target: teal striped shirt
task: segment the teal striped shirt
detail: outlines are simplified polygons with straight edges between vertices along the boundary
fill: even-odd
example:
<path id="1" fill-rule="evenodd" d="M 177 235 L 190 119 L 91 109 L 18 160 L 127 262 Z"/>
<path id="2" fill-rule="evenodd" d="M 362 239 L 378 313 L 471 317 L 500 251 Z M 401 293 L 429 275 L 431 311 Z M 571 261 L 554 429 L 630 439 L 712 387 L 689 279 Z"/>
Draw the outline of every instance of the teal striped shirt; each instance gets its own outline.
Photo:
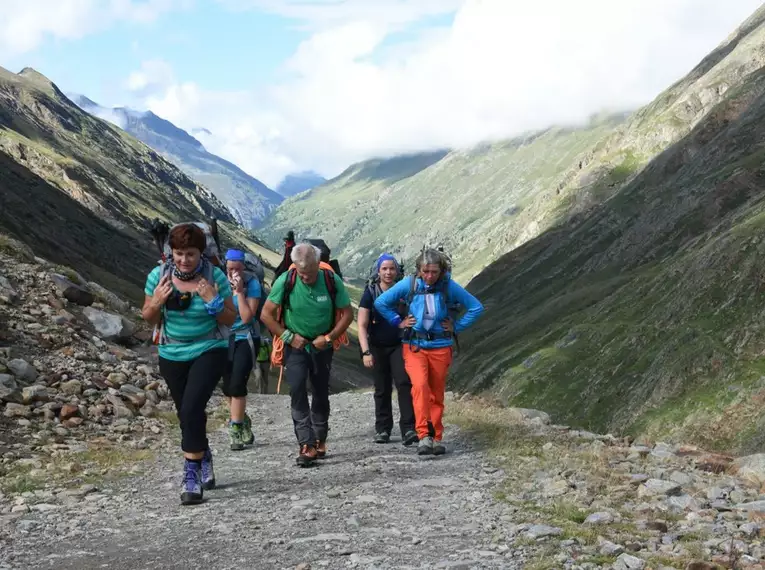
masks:
<path id="1" fill-rule="evenodd" d="M 207 313 L 202 298 L 194 292 L 191 304 L 186 311 L 165 311 L 163 306 L 163 317 L 165 324 L 165 331 L 168 336 L 178 340 L 189 340 L 207 335 L 218 326 L 215 317 Z M 225 348 L 229 345 L 227 340 L 210 339 L 177 344 L 160 345 L 158 349 L 160 356 L 168 360 L 179 361 L 191 361 L 207 351 L 216 348 Z M 226 275 L 219 268 L 213 267 L 214 280 L 218 287 L 218 293 L 224 300 L 232 297 L 232 291 Z M 147 278 L 145 288 L 145 294 L 152 296 L 160 278 L 160 270 L 159 266 L 150 272 Z"/>

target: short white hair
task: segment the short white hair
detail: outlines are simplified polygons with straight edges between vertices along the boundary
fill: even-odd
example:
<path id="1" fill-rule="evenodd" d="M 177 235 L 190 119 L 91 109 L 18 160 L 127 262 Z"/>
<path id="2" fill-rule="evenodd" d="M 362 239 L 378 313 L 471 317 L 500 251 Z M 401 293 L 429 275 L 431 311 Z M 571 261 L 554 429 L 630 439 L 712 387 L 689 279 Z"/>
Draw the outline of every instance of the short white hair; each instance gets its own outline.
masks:
<path id="1" fill-rule="evenodd" d="M 298 244 L 291 250 L 291 260 L 299 268 L 303 269 L 312 265 L 318 265 L 321 257 L 321 250 L 312 244 L 307 242 Z"/>

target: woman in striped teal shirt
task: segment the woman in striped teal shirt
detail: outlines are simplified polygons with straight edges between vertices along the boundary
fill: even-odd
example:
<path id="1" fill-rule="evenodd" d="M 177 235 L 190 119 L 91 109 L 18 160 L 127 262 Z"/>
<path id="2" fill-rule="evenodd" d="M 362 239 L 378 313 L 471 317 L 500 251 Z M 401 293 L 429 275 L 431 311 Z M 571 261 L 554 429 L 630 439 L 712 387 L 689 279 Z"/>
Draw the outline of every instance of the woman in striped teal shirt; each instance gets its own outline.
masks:
<path id="1" fill-rule="evenodd" d="M 170 233 L 169 243 L 173 256 L 162 276 L 160 267 L 154 268 L 147 277 L 142 315 L 149 324 L 160 325 L 159 362 L 160 371 L 167 384 L 176 407 L 182 434 L 181 446 L 185 457 L 184 475 L 181 498 L 182 504 L 196 504 L 202 501 L 204 489 L 212 489 L 215 484 L 211 453 L 206 434 L 206 406 L 227 364 L 227 336 L 223 327 L 230 327 L 236 318 L 230 285 L 224 272 L 210 263 L 202 254 L 206 247 L 206 237 L 204 231 L 193 223 L 176 226 Z"/>

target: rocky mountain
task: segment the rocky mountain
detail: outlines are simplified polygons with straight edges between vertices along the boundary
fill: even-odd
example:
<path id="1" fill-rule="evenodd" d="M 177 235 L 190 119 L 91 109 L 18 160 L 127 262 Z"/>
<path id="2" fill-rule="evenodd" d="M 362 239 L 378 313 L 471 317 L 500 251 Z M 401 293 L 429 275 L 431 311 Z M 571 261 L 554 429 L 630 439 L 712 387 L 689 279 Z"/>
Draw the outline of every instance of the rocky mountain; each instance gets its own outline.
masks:
<path id="1" fill-rule="evenodd" d="M 207 151 L 201 142 L 173 124 L 149 111 L 141 112 L 124 107 L 106 108 L 81 95 L 70 95 L 71 99 L 84 110 L 95 116 L 110 121 L 149 146 L 193 179 L 208 187 L 232 212 L 235 219 L 245 227 L 250 228 L 263 219 L 283 200 L 282 195 L 274 191 L 230 162 Z M 196 133 L 209 134 L 206 129 L 197 129 Z"/>
<path id="2" fill-rule="evenodd" d="M 572 166 L 563 174 L 561 196 L 570 204 L 582 203 L 583 192 L 601 201 L 584 202 L 564 224 L 539 223 L 544 230 L 494 262 L 470 283 L 469 289 L 484 301 L 491 318 L 484 319 L 462 339 L 463 353 L 455 371 L 454 383 L 465 389 L 490 392 L 523 406 L 543 405 L 559 421 L 576 423 L 594 430 L 619 430 L 692 440 L 713 447 L 738 450 L 760 450 L 765 441 L 763 356 L 765 352 L 763 242 L 765 211 L 765 66 L 765 10 L 763 6 L 698 66 L 584 155 L 582 170 Z M 613 185 L 613 171 L 624 172 L 626 180 Z"/>
<path id="3" fill-rule="evenodd" d="M 84 112 L 70 100 L 49 80 L 29 67 L 15 74 L 0 67 L 0 232 L 11 235 L 29 246 L 39 256 L 74 268 L 89 280 L 98 281 L 110 289 L 134 299 L 140 299 L 146 274 L 156 262 L 157 255 L 146 225 L 157 216 L 171 223 L 215 217 L 219 220 L 223 242 L 244 244 L 271 259 L 273 254 L 258 245 L 254 237 L 242 229 L 222 202 L 209 190 L 195 182 L 155 151 L 115 126 Z"/>
<path id="4" fill-rule="evenodd" d="M 337 177 L 314 189 L 286 200 L 259 230 L 275 245 L 287 229 L 294 229 L 298 236 L 320 236 L 327 241 L 349 277 L 364 278 L 379 252 L 389 250 L 411 260 L 423 244 L 444 245 L 454 256 L 456 275 L 466 281 L 494 259 L 540 231 L 540 219 L 545 213 L 562 211 L 566 198 L 555 191 L 565 170 L 584 158 L 589 150 L 624 120 L 623 115 L 593 118 L 588 125 L 568 128 L 554 128 L 504 141 L 462 150 L 445 150 L 370 160 L 352 166 Z"/>
<path id="5" fill-rule="evenodd" d="M 313 171 L 304 171 L 286 176 L 277 187 L 276 191 L 284 197 L 289 197 L 323 184 L 326 180 L 324 177 Z"/>

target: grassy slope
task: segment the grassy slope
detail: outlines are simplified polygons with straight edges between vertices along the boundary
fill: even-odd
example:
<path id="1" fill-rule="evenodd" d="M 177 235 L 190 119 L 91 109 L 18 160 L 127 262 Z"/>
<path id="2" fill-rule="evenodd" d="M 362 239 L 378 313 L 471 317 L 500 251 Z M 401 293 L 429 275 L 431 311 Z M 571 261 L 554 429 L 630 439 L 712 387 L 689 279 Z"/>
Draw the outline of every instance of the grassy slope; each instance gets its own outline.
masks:
<path id="1" fill-rule="evenodd" d="M 762 259 L 765 248 L 760 236 L 765 225 L 764 162 L 765 70 L 748 74 L 732 75 L 738 84 L 727 90 L 721 103 L 711 108 L 687 136 L 656 158 L 630 183 L 616 191 L 607 203 L 504 256 L 475 279 L 469 288 L 485 301 L 491 315 L 463 338 L 463 358 L 455 369 L 454 384 L 477 391 L 490 390 L 521 405 L 544 407 L 560 421 L 576 423 L 595 430 L 626 429 L 635 433 L 694 439 L 706 445 L 752 451 L 765 443 L 765 415 L 762 411 L 765 338 Z M 763 45 L 763 28 L 744 26 L 750 33 L 721 63 L 731 73 L 730 61 L 741 61 L 753 45 Z M 761 26 L 761 12 L 754 19 Z"/>
<path id="2" fill-rule="evenodd" d="M 517 242 L 540 231 L 536 219 L 560 200 L 555 190 L 555 182 L 562 172 L 590 147 L 613 129 L 620 119 L 614 117 L 580 129 L 554 129 L 515 139 L 462 151 L 423 155 L 402 165 L 402 158 L 372 161 L 356 165 L 337 178 L 315 189 L 284 202 L 263 228 L 265 236 L 274 240 L 292 227 L 298 236 L 318 235 L 324 238 L 339 258 L 344 271 L 355 278 L 366 275 L 375 257 L 383 250 L 394 251 L 411 260 L 423 243 L 443 244 L 454 254 L 456 278 L 466 280 Z"/>

